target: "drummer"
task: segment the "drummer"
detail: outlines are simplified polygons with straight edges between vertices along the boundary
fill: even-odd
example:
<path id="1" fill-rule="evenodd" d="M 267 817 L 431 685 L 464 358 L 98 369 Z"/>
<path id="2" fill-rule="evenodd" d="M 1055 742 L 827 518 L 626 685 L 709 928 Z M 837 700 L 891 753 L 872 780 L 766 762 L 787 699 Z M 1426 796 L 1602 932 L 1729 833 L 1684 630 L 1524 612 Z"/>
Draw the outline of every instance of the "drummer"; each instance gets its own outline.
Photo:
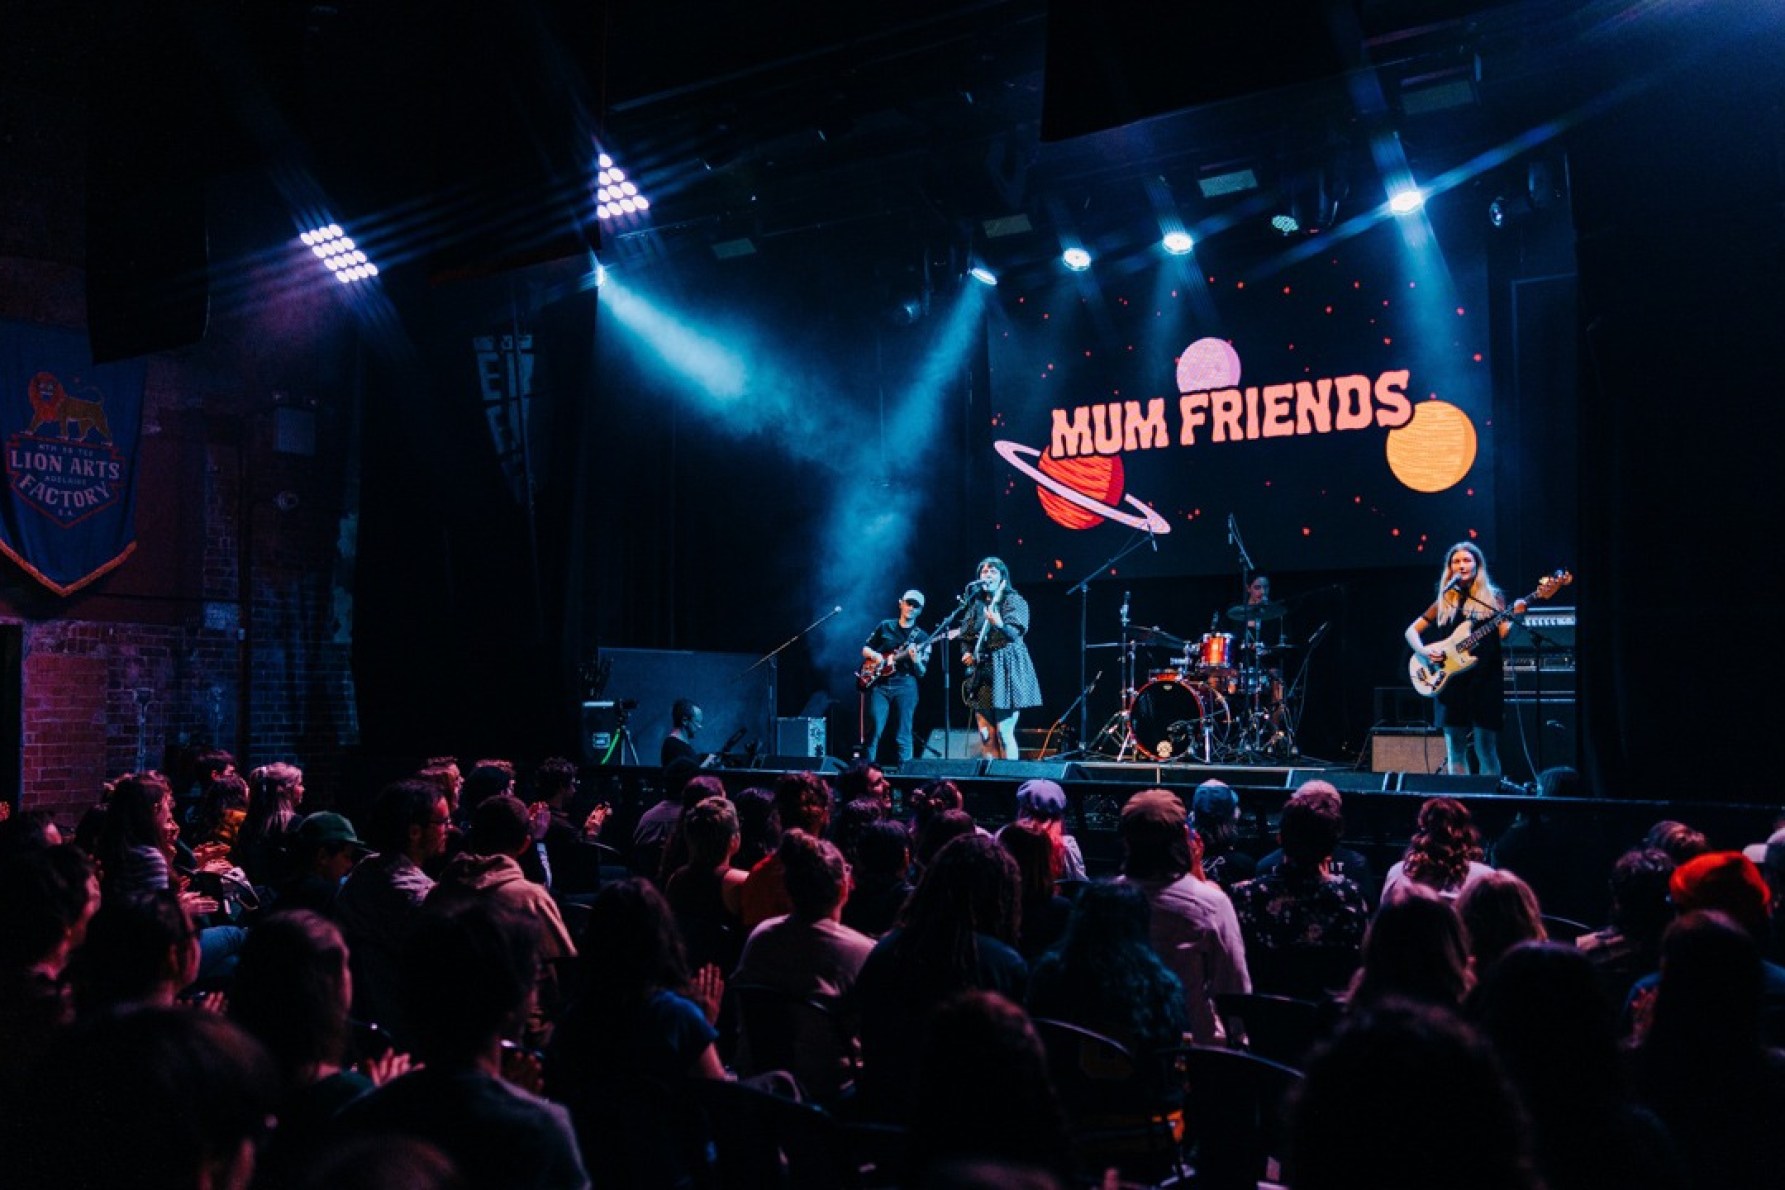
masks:
<path id="1" fill-rule="evenodd" d="M 1245 602 L 1229 611 L 1229 618 L 1245 624 L 1240 649 L 1243 665 L 1254 666 L 1262 671 L 1262 690 L 1269 701 L 1278 701 L 1282 695 L 1281 671 L 1275 666 L 1266 664 L 1265 659 L 1271 651 L 1262 638 L 1265 623 L 1272 619 L 1279 620 L 1279 640 L 1287 640 L 1287 624 L 1283 615 L 1285 608 L 1271 605 L 1271 579 L 1267 574 L 1255 574 L 1247 586 Z"/>

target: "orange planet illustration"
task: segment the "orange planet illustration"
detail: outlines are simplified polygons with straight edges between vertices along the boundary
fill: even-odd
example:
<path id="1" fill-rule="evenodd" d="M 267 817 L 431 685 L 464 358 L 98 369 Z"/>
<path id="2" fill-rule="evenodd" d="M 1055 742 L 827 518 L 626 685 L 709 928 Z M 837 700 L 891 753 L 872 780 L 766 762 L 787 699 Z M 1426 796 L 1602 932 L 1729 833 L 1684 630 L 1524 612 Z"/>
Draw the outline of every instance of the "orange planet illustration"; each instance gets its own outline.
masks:
<path id="1" fill-rule="evenodd" d="M 1449 402 L 1431 400 L 1416 404 L 1410 422 L 1388 433 L 1385 446 L 1388 465 L 1398 480 L 1412 490 L 1428 494 L 1443 491 L 1457 484 L 1467 475 L 1475 460 L 1478 446 L 1477 431 L 1467 413 Z"/>
<path id="2" fill-rule="evenodd" d="M 1154 534 L 1170 533 L 1170 523 L 1153 508 L 1125 492 L 1125 471 L 1120 456 L 1087 456 L 1064 460 L 1056 459 L 1022 443 L 1000 439 L 993 444 L 1005 461 L 1037 483 L 1037 494 L 1047 517 L 1070 530 L 1096 527 L 1106 519 Z"/>

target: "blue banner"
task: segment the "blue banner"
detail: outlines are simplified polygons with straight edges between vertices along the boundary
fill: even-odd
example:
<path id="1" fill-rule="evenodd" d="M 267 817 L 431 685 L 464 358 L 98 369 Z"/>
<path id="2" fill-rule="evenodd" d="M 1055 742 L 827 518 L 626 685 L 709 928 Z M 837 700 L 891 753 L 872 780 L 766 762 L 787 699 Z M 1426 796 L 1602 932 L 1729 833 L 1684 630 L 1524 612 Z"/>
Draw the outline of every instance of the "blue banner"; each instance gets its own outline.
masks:
<path id="1" fill-rule="evenodd" d="M 83 333 L 0 321 L 0 433 L 5 445 L 6 499 L 0 503 L 0 550 L 50 590 L 66 597 L 121 564 L 136 549 L 134 511 L 146 363 L 140 359 L 95 366 Z"/>

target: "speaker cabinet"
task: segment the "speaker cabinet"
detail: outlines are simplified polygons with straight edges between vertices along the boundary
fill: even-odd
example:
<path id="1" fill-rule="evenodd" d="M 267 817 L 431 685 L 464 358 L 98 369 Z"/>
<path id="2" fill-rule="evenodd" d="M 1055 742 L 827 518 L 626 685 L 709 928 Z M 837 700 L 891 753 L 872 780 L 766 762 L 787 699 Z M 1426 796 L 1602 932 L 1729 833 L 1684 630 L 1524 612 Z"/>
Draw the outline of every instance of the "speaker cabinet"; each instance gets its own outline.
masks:
<path id="1" fill-rule="evenodd" d="M 982 743 L 976 730 L 945 730 L 937 729 L 930 732 L 922 749 L 920 759 L 940 759 L 947 760 L 978 759 L 981 755 Z"/>
<path id="2" fill-rule="evenodd" d="M 1544 698 L 1540 703 L 1525 699 L 1508 699 L 1506 706 L 1506 721 L 1500 737 L 1500 752 L 1504 774 L 1514 782 L 1523 783 L 1533 780 L 1537 772 L 1558 766 L 1579 767 L 1579 723 L 1576 702 L 1571 695 Z"/>
<path id="3" fill-rule="evenodd" d="M 776 738 L 775 751 L 780 754 L 810 757 L 824 756 L 828 753 L 826 723 L 824 717 L 783 717 L 776 720 Z"/>
<path id="4" fill-rule="evenodd" d="M 1373 772 L 1382 773 L 1400 772 L 1426 774 L 1440 772 L 1445 762 L 1445 749 L 1442 735 L 1437 732 L 1389 732 L 1378 730 L 1371 734 L 1371 767 Z"/>

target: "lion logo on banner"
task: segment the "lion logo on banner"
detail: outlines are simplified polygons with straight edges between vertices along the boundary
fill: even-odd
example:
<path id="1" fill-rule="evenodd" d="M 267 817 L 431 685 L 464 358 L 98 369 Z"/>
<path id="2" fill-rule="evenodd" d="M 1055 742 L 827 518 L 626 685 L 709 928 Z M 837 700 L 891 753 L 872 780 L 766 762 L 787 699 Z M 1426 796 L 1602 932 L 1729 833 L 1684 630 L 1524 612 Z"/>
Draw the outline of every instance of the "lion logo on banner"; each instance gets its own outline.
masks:
<path id="1" fill-rule="evenodd" d="M 45 425 L 55 424 L 60 425 L 63 439 L 83 442 L 91 432 L 97 431 L 103 441 L 110 444 L 113 440 L 102 402 L 69 396 L 56 376 L 47 372 L 39 372 L 33 377 L 28 389 L 34 416 L 26 432 L 34 435 Z"/>

